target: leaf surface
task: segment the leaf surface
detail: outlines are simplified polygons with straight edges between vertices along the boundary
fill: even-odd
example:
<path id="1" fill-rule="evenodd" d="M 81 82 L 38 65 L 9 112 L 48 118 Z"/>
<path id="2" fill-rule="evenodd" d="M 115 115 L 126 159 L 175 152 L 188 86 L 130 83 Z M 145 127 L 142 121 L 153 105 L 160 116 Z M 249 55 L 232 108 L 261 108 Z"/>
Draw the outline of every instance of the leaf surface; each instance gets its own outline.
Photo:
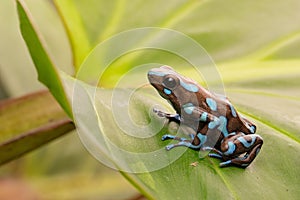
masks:
<path id="1" fill-rule="evenodd" d="M 50 91 L 66 112 L 70 117 L 72 116 L 71 109 L 69 103 L 66 98 L 66 97 L 57 69 L 51 59 L 51 57 L 48 53 L 43 42 L 42 37 L 37 31 L 33 24 L 34 24 L 33 20 L 31 19 L 25 4 L 24 1 L 20 0 L 21 1 L 17 1 L 17 6 L 19 17 L 21 33 L 26 43 L 32 59 L 35 65 L 36 69 L 38 73 L 39 80 L 48 87 Z"/>
<path id="2" fill-rule="evenodd" d="M 42 91 L 18 98 L 0 102 L 0 122 L 1 120 L 0 129 L 0 165 L 19 157 L 25 153 L 37 148 L 46 143 L 74 129 L 74 125 L 57 103 L 48 91 Z"/>

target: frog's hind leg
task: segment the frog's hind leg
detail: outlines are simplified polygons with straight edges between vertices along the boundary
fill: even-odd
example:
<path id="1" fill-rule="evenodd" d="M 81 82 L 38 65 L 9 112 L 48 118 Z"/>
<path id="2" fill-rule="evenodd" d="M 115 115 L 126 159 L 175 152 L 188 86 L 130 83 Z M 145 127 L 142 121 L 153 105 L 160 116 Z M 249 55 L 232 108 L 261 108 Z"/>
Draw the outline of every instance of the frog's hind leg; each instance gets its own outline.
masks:
<path id="1" fill-rule="evenodd" d="M 243 132 L 232 137 L 226 138 L 221 145 L 221 151 L 224 162 L 220 163 L 220 167 L 224 167 L 230 165 L 234 165 L 245 168 L 246 167 L 253 161 L 258 154 L 263 144 L 263 140 L 260 135 L 254 134 L 244 135 Z M 245 155 L 243 156 L 239 156 L 243 154 L 245 153 Z"/>

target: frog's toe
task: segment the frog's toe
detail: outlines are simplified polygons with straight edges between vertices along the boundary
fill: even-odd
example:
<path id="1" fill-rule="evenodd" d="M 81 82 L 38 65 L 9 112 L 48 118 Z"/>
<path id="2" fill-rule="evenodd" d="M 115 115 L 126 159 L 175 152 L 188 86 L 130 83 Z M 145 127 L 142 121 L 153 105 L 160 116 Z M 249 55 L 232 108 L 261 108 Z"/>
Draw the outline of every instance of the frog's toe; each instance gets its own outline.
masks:
<path id="1" fill-rule="evenodd" d="M 163 135 L 161 139 L 163 141 L 167 140 L 168 139 L 168 135 Z"/>
<path id="2" fill-rule="evenodd" d="M 153 112 L 159 116 L 160 117 L 165 117 L 166 115 L 167 114 L 163 112 L 155 108 L 154 107 Z"/>
<path id="3" fill-rule="evenodd" d="M 162 141 L 166 141 L 165 140 L 169 139 L 168 135 L 163 135 L 161 139 Z"/>
<path id="4" fill-rule="evenodd" d="M 205 151 L 211 151 L 217 154 L 222 156 L 224 154 L 222 152 L 214 148 L 206 146 L 207 147 L 203 147 L 202 150 Z"/>
<path id="5" fill-rule="evenodd" d="M 248 164 L 241 164 L 241 167 L 244 168 L 248 167 L 250 165 Z"/>
<path id="6" fill-rule="evenodd" d="M 153 108 L 153 112 L 155 113 L 159 112 L 159 109 L 155 108 Z"/>
<path id="7" fill-rule="evenodd" d="M 214 148 L 206 146 L 201 148 L 203 151 L 209 151 L 214 150 Z"/>
<path id="8" fill-rule="evenodd" d="M 174 146 L 173 144 L 169 145 L 168 145 L 164 148 L 169 151 L 170 150 L 175 147 Z"/>
<path id="9" fill-rule="evenodd" d="M 220 159 L 224 158 L 220 155 L 215 153 L 209 153 L 208 156 L 211 157 Z"/>
<path id="10" fill-rule="evenodd" d="M 175 137 L 175 136 L 167 134 L 165 135 L 163 135 L 161 139 L 163 141 L 170 139 L 174 139 Z"/>
<path id="11" fill-rule="evenodd" d="M 225 167 L 230 165 L 232 162 L 231 160 L 227 160 L 229 161 L 221 162 L 219 166 L 221 167 Z"/>

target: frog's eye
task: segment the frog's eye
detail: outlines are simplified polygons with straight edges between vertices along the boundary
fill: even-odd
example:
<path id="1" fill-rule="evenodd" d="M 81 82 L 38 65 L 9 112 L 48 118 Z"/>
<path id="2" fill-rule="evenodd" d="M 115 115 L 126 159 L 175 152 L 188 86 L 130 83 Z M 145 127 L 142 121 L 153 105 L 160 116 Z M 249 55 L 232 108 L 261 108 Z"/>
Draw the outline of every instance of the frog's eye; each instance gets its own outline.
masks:
<path id="1" fill-rule="evenodd" d="M 170 89 L 172 89 L 176 87 L 177 85 L 177 80 L 175 78 L 168 76 L 170 77 L 165 77 L 163 81 L 164 86 L 165 86 Z"/>

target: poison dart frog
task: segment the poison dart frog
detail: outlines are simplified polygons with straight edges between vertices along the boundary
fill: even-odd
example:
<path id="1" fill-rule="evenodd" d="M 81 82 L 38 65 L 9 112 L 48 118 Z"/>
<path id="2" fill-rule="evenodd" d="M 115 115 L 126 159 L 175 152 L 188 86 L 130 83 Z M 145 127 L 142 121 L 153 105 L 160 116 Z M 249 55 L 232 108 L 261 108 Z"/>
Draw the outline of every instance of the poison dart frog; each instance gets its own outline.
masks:
<path id="1" fill-rule="evenodd" d="M 168 66 L 162 66 L 159 68 L 153 68 L 148 73 L 148 79 L 150 83 L 164 99 L 168 100 L 177 113 L 171 114 L 156 109 L 152 109 L 159 117 L 163 117 L 178 124 L 188 126 L 190 131 L 189 138 L 183 138 L 168 134 L 163 135 L 162 141 L 172 139 L 180 142 L 166 146 L 166 150 L 170 150 L 175 147 L 182 146 L 197 150 L 212 151 L 207 155 L 221 160 L 220 167 L 225 167 L 230 165 L 234 165 L 239 167 L 246 168 L 255 158 L 258 154 L 263 144 L 263 138 L 256 133 L 256 126 L 246 118 L 239 114 L 230 102 L 227 97 L 213 93 L 198 84 L 194 81 L 181 75 Z"/>

